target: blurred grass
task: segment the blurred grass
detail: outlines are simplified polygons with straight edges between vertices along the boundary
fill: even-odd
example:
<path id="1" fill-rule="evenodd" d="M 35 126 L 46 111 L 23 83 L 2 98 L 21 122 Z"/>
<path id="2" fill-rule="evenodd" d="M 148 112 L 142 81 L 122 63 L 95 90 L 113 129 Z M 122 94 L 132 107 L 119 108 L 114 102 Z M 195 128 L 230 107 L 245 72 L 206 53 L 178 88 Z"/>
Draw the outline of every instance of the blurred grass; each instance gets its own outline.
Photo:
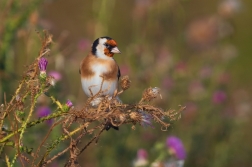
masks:
<path id="1" fill-rule="evenodd" d="M 236 31 L 234 36 L 232 36 L 232 41 L 239 49 L 239 55 L 240 55 L 236 60 L 236 61 L 232 63 L 230 69 L 234 75 L 234 80 L 236 85 L 239 86 L 244 85 L 248 90 L 249 88 L 251 92 L 250 83 L 252 82 L 251 77 L 247 77 L 248 71 L 251 71 L 252 64 L 251 63 L 251 59 L 249 55 L 252 51 L 251 44 L 252 33 L 250 30 L 252 26 L 252 24 L 250 20 L 252 19 L 251 12 L 250 10 L 252 6 L 252 2 L 248 0 L 244 0 L 243 10 L 238 14 L 240 15 L 235 16 L 233 23 L 235 26 Z"/>

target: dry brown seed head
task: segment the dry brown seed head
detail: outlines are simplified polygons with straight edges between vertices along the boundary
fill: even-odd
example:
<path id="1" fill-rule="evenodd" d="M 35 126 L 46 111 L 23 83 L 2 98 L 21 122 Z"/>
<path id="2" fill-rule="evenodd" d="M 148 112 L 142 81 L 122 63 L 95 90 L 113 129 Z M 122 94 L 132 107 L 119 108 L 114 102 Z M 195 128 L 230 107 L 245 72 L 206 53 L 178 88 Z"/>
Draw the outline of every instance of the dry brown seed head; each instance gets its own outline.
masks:
<path id="1" fill-rule="evenodd" d="M 131 81 L 129 80 L 129 76 L 123 76 L 121 79 L 120 83 L 121 87 L 123 90 L 128 90 L 126 89 L 130 88 Z"/>
<path id="2" fill-rule="evenodd" d="M 141 120 L 141 116 L 136 112 L 133 112 L 129 114 L 130 118 L 133 120 L 137 121 Z"/>
<path id="3" fill-rule="evenodd" d="M 161 96 L 160 91 L 160 89 L 156 87 L 152 88 L 151 87 L 147 89 L 143 92 L 142 98 L 146 101 L 150 101 L 155 98 L 159 95 Z"/>
<path id="4" fill-rule="evenodd" d="M 126 118 L 125 114 L 120 114 L 119 116 L 119 120 L 122 122 L 126 120 Z"/>
<path id="5" fill-rule="evenodd" d="M 51 86 L 55 86 L 56 85 L 56 81 L 54 77 L 50 76 L 48 76 L 46 80 L 48 84 L 53 85 Z"/>

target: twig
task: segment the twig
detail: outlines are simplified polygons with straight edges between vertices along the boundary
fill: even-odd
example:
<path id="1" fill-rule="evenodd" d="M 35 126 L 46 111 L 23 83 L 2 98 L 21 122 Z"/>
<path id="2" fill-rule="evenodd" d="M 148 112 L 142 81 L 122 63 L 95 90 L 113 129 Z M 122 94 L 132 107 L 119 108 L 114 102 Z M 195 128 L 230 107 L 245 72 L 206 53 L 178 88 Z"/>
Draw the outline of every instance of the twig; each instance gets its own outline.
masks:
<path id="1" fill-rule="evenodd" d="M 26 128 L 29 128 L 35 126 L 35 125 L 43 122 L 47 120 L 49 120 L 53 118 L 59 117 L 64 115 L 67 114 L 66 111 L 58 111 L 60 112 L 53 113 L 47 116 L 46 116 L 34 121 L 32 121 L 28 123 L 27 124 Z M 9 139 L 14 135 L 22 131 L 22 127 L 17 130 L 12 132 L 5 137 L 1 139 L 0 138 L 0 143 L 2 143 L 8 140 Z"/>
<path id="2" fill-rule="evenodd" d="M 50 159 L 44 162 L 45 164 L 49 164 L 50 163 L 57 158 L 67 152 L 70 148 L 70 146 L 68 147 L 62 151 L 58 153 L 58 154 L 54 156 Z"/>
<path id="3" fill-rule="evenodd" d="M 13 96 L 11 100 L 8 104 L 6 109 L 3 115 L 0 119 L 0 128 L 2 128 L 4 119 L 9 112 L 8 113 L 10 106 L 11 108 L 11 105 L 16 98 L 17 94 L 19 94 L 20 91 L 24 83 L 24 79 L 23 82 L 22 80 L 20 84 L 19 84 L 14 96 Z"/>
<path id="4" fill-rule="evenodd" d="M 54 127 L 58 125 L 64 121 L 65 120 L 60 120 L 56 122 L 50 127 L 50 128 L 48 132 L 40 144 L 35 153 L 34 156 L 32 163 L 32 167 L 34 164 L 35 160 L 38 156 L 38 154 L 42 146 L 45 142 L 46 140 L 49 136 Z"/>

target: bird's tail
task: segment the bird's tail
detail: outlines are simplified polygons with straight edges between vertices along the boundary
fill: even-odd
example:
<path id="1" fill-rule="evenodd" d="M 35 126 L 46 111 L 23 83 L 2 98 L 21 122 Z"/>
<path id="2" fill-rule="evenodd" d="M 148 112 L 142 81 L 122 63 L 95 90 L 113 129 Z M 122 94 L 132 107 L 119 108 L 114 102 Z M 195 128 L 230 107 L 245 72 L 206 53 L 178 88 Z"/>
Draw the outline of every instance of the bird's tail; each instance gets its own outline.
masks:
<path id="1" fill-rule="evenodd" d="M 119 127 L 117 126 L 111 125 L 113 124 L 109 121 L 107 121 L 104 128 L 108 131 L 111 127 L 112 128 L 116 130 L 119 130 Z"/>

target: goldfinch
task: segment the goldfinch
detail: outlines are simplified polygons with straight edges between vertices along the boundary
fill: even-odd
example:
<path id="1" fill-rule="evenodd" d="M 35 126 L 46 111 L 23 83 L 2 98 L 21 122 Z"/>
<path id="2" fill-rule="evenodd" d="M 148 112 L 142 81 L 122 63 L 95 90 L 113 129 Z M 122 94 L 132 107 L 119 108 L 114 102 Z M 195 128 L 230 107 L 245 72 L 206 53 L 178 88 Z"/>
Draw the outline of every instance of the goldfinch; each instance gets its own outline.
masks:
<path id="1" fill-rule="evenodd" d="M 117 45 L 116 41 L 109 37 L 100 37 L 94 41 L 92 47 L 91 46 L 91 51 L 82 61 L 80 65 L 81 82 L 83 90 L 88 97 L 89 97 L 93 96 L 100 92 L 100 95 L 107 95 L 112 96 L 114 93 L 117 88 L 118 90 L 118 82 L 120 75 L 120 71 L 119 67 L 113 57 L 115 53 L 121 53 L 118 48 Z"/>
<path id="2" fill-rule="evenodd" d="M 119 67 L 113 57 L 115 53 L 121 53 L 118 48 L 116 41 L 109 37 L 100 37 L 94 41 L 92 46 L 91 51 L 82 61 L 80 65 L 81 82 L 83 90 L 88 97 L 95 96 L 98 92 L 100 96 L 105 96 L 107 95 L 111 97 L 115 94 L 114 93 L 118 88 L 118 81 L 121 75 Z M 108 130 L 112 127 L 117 130 L 120 128 L 112 125 L 108 120 L 105 125 L 105 129 Z M 99 97 L 93 100 L 92 105 L 96 105 L 97 100 L 99 104 Z"/>

